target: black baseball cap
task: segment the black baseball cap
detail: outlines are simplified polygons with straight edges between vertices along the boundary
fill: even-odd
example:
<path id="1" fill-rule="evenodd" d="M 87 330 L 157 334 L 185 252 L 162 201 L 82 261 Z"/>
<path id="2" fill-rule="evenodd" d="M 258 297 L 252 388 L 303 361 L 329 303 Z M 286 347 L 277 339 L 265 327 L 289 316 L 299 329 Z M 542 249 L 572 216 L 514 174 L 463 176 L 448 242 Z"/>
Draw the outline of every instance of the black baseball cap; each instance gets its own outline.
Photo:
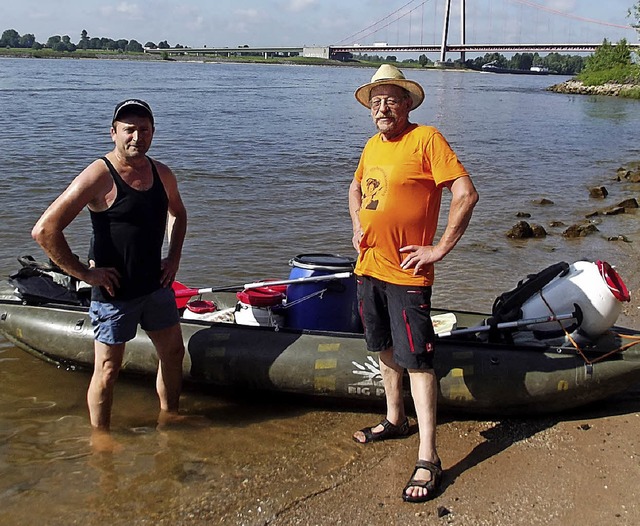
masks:
<path id="1" fill-rule="evenodd" d="M 152 111 L 148 103 L 139 99 L 127 99 L 117 104 L 114 111 L 112 122 L 115 122 L 121 114 L 130 112 L 136 114 L 142 114 L 150 118 L 152 125 L 154 125 L 154 119 Z"/>

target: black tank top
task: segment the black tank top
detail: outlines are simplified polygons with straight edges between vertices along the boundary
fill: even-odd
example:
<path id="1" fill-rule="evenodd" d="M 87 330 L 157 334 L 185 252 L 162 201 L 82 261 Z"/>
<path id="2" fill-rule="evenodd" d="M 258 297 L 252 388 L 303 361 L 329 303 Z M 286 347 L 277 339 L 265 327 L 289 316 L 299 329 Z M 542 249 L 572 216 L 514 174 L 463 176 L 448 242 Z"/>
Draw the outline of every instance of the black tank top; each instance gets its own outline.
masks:
<path id="1" fill-rule="evenodd" d="M 103 157 L 114 181 L 117 191 L 116 199 L 107 210 L 100 212 L 90 211 L 93 230 L 92 251 L 97 267 L 115 267 L 121 275 L 120 284 L 112 298 L 103 288 L 93 287 L 92 299 L 98 301 L 127 300 L 149 294 L 160 288 L 162 248 L 166 226 L 168 207 L 168 198 L 153 161 L 148 157 L 152 169 L 153 179 L 152 187 L 144 191 L 137 190 L 125 183 L 107 158 Z"/>

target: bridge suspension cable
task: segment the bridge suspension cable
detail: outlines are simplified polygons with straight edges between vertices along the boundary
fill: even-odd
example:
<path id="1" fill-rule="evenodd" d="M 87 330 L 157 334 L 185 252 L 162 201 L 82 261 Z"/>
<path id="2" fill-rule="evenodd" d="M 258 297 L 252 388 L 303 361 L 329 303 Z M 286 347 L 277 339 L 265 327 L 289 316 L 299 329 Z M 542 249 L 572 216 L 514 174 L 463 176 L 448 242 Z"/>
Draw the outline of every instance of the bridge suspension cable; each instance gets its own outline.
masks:
<path id="1" fill-rule="evenodd" d="M 411 0 L 398 9 L 380 19 L 374 23 L 359 31 L 339 41 L 338 44 L 343 44 L 354 39 L 355 37 L 360 36 L 360 38 L 365 38 L 379 31 L 388 27 L 392 24 L 411 14 L 411 13 L 424 5 L 424 4 L 429 2 L 429 0 L 425 0 L 413 8 L 385 24 L 386 25 L 378 25 L 400 12 L 408 6 L 417 0 Z M 365 32 L 375 27 L 375 29 L 366 33 Z"/>
<path id="2" fill-rule="evenodd" d="M 521 4 L 541 10 L 549 12 L 568 18 L 584 22 L 618 28 L 625 29 L 634 29 L 629 25 L 621 25 L 584 17 L 579 15 L 575 15 L 542 5 L 526 0 L 507 0 L 508 2 Z"/>
<path id="3" fill-rule="evenodd" d="M 357 39 L 364 39 L 398 22 L 411 14 L 419 8 L 423 8 L 423 12 L 420 33 L 421 44 L 424 27 L 424 5 L 431 0 L 410 0 L 397 9 L 359 31 L 339 41 L 338 45 L 347 43 Z M 536 3 L 530 0 L 502 0 L 512 4 L 517 4 L 538 10 L 547 12 L 557 16 L 575 20 L 580 22 L 628 30 L 635 30 L 631 24 L 625 25 L 599 20 L 565 12 L 560 10 Z M 408 9 L 416 1 L 420 3 Z M 435 0 L 434 5 L 437 10 L 437 0 Z M 492 11 L 492 7 L 490 3 L 490 11 Z M 491 22 L 494 17 L 490 16 Z"/>

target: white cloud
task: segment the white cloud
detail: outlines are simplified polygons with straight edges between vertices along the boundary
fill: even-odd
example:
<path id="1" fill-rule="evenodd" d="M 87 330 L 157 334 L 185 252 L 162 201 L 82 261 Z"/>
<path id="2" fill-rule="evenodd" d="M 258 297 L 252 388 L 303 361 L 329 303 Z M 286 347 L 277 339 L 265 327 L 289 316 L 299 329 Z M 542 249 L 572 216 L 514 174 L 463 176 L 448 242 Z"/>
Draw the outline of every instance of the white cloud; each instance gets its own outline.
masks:
<path id="1" fill-rule="evenodd" d="M 191 27 L 194 29 L 201 29 L 205 27 L 205 20 L 203 16 L 197 16 L 191 23 Z"/>
<path id="2" fill-rule="evenodd" d="M 236 9 L 235 14 L 241 17 L 247 18 L 251 20 L 255 20 L 260 18 L 260 14 L 258 10 L 256 9 L 240 9 L 242 10 L 237 10 Z"/>
<path id="3" fill-rule="evenodd" d="M 573 12 L 576 6 L 576 0 L 552 0 L 548 2 L 547 7 L 554 9 L 558 11 L 569 13 Z"/>
<path id="4" fill-rule="evenodd" d="M 285 6 L 285 10 L 293 12 L 300 12 L 305 10 L 308 8 L 313 7 L 318 4 L 317 0 L 289 0 L 288 4 Z"/>
<path id="5" fill-rule="evenodd" d="M 190 31 L 199 31 L 206 28 L 208 26 L 206 17 L 202 14 L 201 9 L 197 6 L 191 6 L 187 4 L 177 4 L 172 6 L 170 11 L 172 24 L 175 27 L 181 28 L 182 27 L 186 28 Z"/>
<path id="6" fill-rule="evenodd" d="M 137 17 L 137 16 L 141 14 L 141 8 L 136 4 L 131 4 L 123 2 L 116 6 L 115 11 L 119 13 Z"/>
<path id="7" fill-rule="evenodd" d="M 122 2 L 114 6 L 102 6 L 98 9 L 103 16 L 123 15 L 135 19 L 142 18 L 142 11 L 138 4 L 132 3 L 134 4 Z"/>
<path id="8" fill-rule="evenodd" d="M 226 22 L 226 28 L 229 33 L 234 36 L 240 34 L 244 39 L 248 33 L 253 38 L 262 33 L 264 27 L 269 27 L 269 22 L 271 18 L 263 12 L 257 9 L 251 8 L 234 10 L 232 18 Z"/>

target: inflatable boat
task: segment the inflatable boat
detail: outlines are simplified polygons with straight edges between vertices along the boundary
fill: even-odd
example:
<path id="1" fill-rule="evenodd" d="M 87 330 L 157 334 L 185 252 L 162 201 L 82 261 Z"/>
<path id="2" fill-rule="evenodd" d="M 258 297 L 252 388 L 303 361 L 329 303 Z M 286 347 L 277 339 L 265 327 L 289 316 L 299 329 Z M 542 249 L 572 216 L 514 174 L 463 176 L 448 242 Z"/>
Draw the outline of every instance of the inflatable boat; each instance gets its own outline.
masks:
<path id="1" fill-rule="evenodd" d="M 640 382 L 640 332 L 615 325 L 623 301 L 629 300 L 625 284 L 608 264 L 600 262 L 576 262 L 523 281 L 513 290 L 497 299 L 492 314 L 432 309 L 432 318 L 437 336 L 435 362 L 441 409 L 500 415 L 527 414 L 567 410 L 619 393 Z M 243 390 L 276 391 L 379 403 L 384 400 L 384 389 L 376 354 L 367 351 L 358 316 L 352 262 L 336 255 L 305 255 L 294 258 L 290 279 L 243 284 L 236 290 L 220 290 L 234 287 L 195 289 L 178 284 L 173 285 L 182 316 L 181 324 L 186 352 L 183 368 L 185 382 Z M 93 331 L 86 307 L 53 300 L 35 300 L 13 276 L 8 294 L 0 298 L 0 333 L 18 347 L 46 361 L 70 368 L 93 367 Z M 151 341 L 141 330 L 127 345 L 122 372 L 155 376 L 158 363 Z"/>

